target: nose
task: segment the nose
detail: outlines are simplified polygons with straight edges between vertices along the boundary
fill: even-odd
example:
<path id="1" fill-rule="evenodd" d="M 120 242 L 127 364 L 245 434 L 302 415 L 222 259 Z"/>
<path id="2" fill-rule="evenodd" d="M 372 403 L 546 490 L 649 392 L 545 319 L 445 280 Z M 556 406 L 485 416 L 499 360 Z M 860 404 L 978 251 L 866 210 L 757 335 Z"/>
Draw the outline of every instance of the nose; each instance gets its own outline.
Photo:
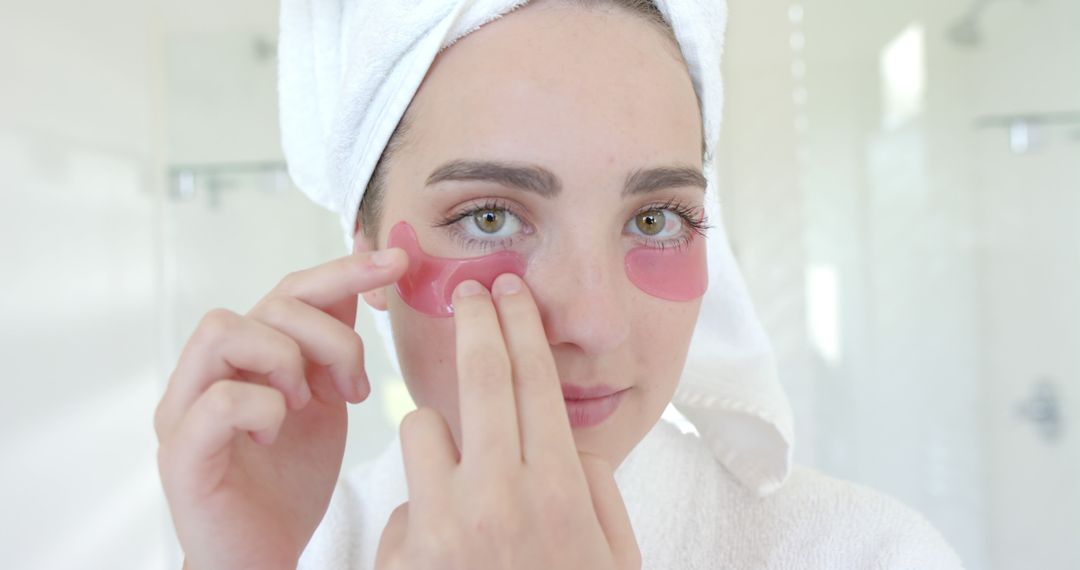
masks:
<path id="1" fill-rule="evenodd" d="M 552 255 L 529 268 L 530 287 L 535 295 L 550 345 L 574 345 L 587 354 L 598 355 L 612 351 L 627 339 L 630 328 L 630 319 L 626 305 L 628 281 L 623 270 L 623 259 L 580 241 L 579 245 L 563 248 L 562 252 Z"/>

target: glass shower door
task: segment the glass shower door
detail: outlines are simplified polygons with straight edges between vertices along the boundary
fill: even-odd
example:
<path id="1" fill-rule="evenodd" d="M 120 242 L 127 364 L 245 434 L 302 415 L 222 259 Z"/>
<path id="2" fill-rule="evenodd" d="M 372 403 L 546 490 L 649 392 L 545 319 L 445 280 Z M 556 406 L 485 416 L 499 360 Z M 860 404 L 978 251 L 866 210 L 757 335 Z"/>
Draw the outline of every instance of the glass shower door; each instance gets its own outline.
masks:
<path id="1" fill-rule="evenodd" d="M 1080 343 L 1080 3 L 1073 0 L 870 3 L 853 0 L 781 4 L 732 0 L 725 69 L 727 103 L 721 166 L 727 222 L 751 290 L 780 357 L 781 374 L 796 411 L 796 461 L 891 494 L 926 515 L 957 550 L 968 568 L 1080 568 Z"/>

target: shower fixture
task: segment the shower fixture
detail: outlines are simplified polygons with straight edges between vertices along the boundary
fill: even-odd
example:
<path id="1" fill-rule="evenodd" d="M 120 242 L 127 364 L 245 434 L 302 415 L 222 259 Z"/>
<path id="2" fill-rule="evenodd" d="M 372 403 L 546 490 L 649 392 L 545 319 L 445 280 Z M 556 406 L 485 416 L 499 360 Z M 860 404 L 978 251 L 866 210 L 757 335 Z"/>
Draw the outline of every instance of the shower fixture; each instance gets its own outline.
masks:
<path id="1" fill-rule="evenodd" d="M 271 63 L 276 61 L 277 53 L 277 42 L 263 35 L 256 35 L 251 42 L 253 54 L 257 62 L 262 63 Z"/>
<path id="2" fill-rule="evenodd" d="M 1071 130 L 1075 138 L 1080 131 L 1077 127 L 1080 123 L 1080 111 L 1062 111 L 1054 112 L 1020 113 L 982 116 L 975 119 L 974 123 L 975 129 L 1001 129 L 1007 132 L 1010 149 L 1016 154 L 1029 154 L 1046 135 L 1047 131 L 1060 129 Z"/>
<path id="3" fill-rule="evenodd" d="M 982 44 L 984 37 L 982 25 L 982 19 L 987 11 L 993 4 L 1002 2 L 1006 0 L 974 0 L 971 6 L 948 27 L 946 34 L 950 42 L 958 46 L 968 48 L 975 48 Z M 1025 4 L 1032 4 L 1038 0 L 1018 0 Z"/>

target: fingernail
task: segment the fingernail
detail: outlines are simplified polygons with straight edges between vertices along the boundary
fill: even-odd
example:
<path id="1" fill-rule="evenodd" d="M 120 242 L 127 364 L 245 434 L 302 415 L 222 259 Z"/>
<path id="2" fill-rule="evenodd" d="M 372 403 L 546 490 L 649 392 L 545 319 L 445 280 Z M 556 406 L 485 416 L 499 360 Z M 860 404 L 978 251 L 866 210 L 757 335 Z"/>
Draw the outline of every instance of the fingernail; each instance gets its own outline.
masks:
<path id="1" fill-rule="evenodd" d="M 394 254 L 391 247 L 391 249 L 376 251 L 371 257 L 372 264 L 376 267 L 383 268 L 390 266 L 393 260 Z"/>
<path id="2" fill-rule="evenodd" d="M 478 282 L 473 280 L 467 280 L 457 285 L 456 292 L 459 297 L 467 297 L 486 293 L 486 289 Z"/>
<path id="3" fill-rule="evenodd" d="M 493 284 L 492 290 L 492 294 L 497 297 L 516 293 L 521 290 L 521 280 L 517 275 L 510 273 L 499 275 Z"/>

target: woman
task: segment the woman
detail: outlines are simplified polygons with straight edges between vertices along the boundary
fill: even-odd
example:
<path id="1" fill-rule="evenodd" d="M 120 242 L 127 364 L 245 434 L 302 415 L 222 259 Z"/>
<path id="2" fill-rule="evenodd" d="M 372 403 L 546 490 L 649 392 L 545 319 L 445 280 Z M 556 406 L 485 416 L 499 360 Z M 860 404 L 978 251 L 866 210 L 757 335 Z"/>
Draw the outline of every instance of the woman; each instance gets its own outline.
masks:
<path id="1" fill-rule="evenodd" d="M 724 7 L 720 3 L 630 0 L 486 2 L 436 1 L 414 3 L 286 3 L 283 8 L 281 100 L 284 141 L 292 175 L 310 197 L 340 213 L 354 254 L 289 276 L 244 316 L 220 309 L 207 314 L 185 348 L 156 414 L 161 475 L 188 568 L 865 568 L 957 568 L 957 558 L 925 519 L 886 496 L 791 465 L 790 411 L 772 373 L 770 355 L 721 232 L 711 169 L 719 120 L 718 57 Z M 359 403 L 369 395 L 361 341 L 353 330 L 359 295 L 390 322 L 400 369 L 419 408 L 403 420 L 399 439 L 377 460 L 338 480 L 345 438 L 346 402 Z M 458 268 L 464 258 L 494 276 L 446 281 L 433 293 L 417 267 Z M 703 435 L 684 434 L 659 418 L 673 399 Z"/>

